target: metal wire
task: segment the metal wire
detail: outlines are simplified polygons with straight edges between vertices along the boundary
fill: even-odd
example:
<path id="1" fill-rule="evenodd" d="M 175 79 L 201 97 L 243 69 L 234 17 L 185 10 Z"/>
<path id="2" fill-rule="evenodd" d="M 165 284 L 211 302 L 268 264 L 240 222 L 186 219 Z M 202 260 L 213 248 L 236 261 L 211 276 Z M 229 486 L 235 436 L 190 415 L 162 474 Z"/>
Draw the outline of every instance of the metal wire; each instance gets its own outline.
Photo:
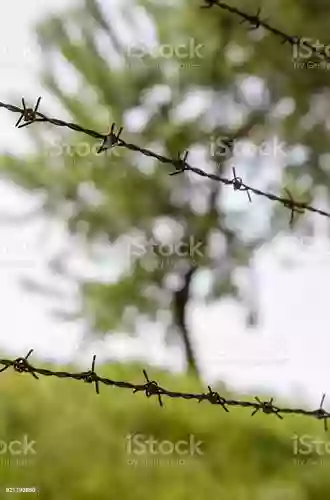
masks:
<path id="1" fill-rule="evenodd" d="M 41 99 L 40 96 L 34 109 L 25 107 L 25 102 L 23 105 L 23 110 L 13 105 L 0 102 L 0 106 L 12 112 L 21 113 L 21 119 L 25 123 L 18 125 L 18 129 L 39 122 L 52 124 L 59 127 L 65 127 L 75 131 L 83 133 L 97 139 L 103 140 L 98 152 L 99 153 L 116 147 L 120 147 L 143 154 L 144 156 L 151 157 L 164 164 L 172 164 L 176 170 L 168 175 L 174 175 L 189 171 L 201 176 L 233 187 L 235 191 L 246 191 L 251 202 L 251 193 L 278 202 L 291 211 L 290 224 L 294 223 L 293 222 L 294 213 L 302 213 L 306 210 L 330 218 L 330 213 L 326 211 L 313 207 L 305 203 L 294 200 L 288 190 L 285 191 L 290 196 L 287 198 L 283 197 L 257 189 L 244 183 L 242 178 L 236 176 L 235 170 L 233 171 L 234 175 L 232 179 L 225 178 L 216 174 L 208 173 L 197 167 L 190 166 L 187 161 L 188 150 L 182 159 L 179 153 L 177 158 L 169 158 L 142 147 L 126 142 L 119 137 L 123 129 L 121 126 L 117 135 L 114 132 L 115 123 L 112 124 L 109 134 L 105 135 L 73 123 L 54 118 L 50 118 L 36 110 Z"/>
<path id="2" fill-rule="evenodd" d="M 308 410 L 300 408 L 282 408 L 278 407 L 273 404 L 274 397 L 267 401 L 261 401 L 257 396 L 254 401 L 244 401 L 225 398 L 208 386 L 208 392 L 204 393 L 190 393 L 171 391 L 161 386 L 154 380 L 150 380 L 146 370 L 142 370 L 145 379 L 144 383 L 138 384 L 122 381 L 117 381 L 101 377 L 96 374 L 95 369 L 96 355 L 93 356 L 92 365 L 91 369 L 85 372 L 75 373 L 64 371 L 53 371 L 49 369 L 39 368 L 34 366 L 29 363 L 28 359 L 34 350 L 32 348 L 25 357 L 20 357 L 14 360 L 0 359 L 0 364 L 5 366 L 0 369 L 0 373 L 11 367 L 18 373 L 29 373 L 37 380 L 39 379 L 38 375 L 49 376 L 53 376 L 59 378 L 72 379 L 85 382 L 91 384 L 95 384 L 95 390 L 98 395 L 100 392 L 99 384 L 130 390 L 134 393 L 143 392 L 146 397 L 156 396 L 160 407 L 164 406 L 162 398 L 167 397 L 175 399 L 196 400 L 199 404 L 203 401 L 208 401 L 212 404 L 216 405 L 220 405 L 225 412 L 229 413 L 228 407 L 235 407 L 248 408 L 253 410 L 251 416 L 253 416 L 260 411 L 266 415 L 273 415 L 282 420 L 284 414 L 289 414 L 302 415 L 323 421 L 325 431 L 328 431 L 327 421 L 330 416 L 330 413 L 323 409 L 323 405 L 326 395 L 323 394 L 319 408 L 314 410 Z"/>

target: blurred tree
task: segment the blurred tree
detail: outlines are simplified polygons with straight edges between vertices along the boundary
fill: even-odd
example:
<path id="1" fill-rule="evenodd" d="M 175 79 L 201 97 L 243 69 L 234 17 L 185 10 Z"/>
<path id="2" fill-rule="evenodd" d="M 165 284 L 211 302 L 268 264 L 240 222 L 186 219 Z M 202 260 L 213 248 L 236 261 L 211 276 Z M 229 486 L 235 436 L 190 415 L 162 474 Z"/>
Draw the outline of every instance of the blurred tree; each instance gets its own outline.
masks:
<path id="1" fill-rule="evenodd" d="M 85 127 L 102 132 L 113 122 L 124 127 L 123 139 L 174 158 L 189 150 L 188 161 L 208 171 L 231 177 L 233 164 L 246 183 L 276 193 L 289 186 L 294 197 L 306 202 L 313 200 L 313 186 L 327 183 L 328 94 L 326 72 L 321 70 L 295 70 L 292 60 L 292 49 L 261 29 L 249 32 L 236 17 L 218 9 L 200 10 L 201 1 L 187 2 L 122 1 L 118 8 L 92 0 L 86 0 L 61 16 L 52 16 L 37 27 L 38 39 L 43 51 L 43 82 L 68 112 L 71 120 Z M 109 261 L 117 271 L 121 264 L 113 249 L 126 249 L 126 260 L 116 279 L 78 279 L 82 300 L 79 314 L 88 320 L 90 333 L 103 334 L 124 328 L 126 332 L 134 332 L 139 316 L 159 321 L 166 326 L 169 338 L 182 339 L 189 370 L 198 375 L 198 362 L 187 324 L 187 308 L 195 284 L 201 290 L 194 298 L 209 301 L 229 295 L 246 301 L 249 325 L 257 322 L 256 290 L 248 284 L 254 283 L 252 259 L 255 249 L 289 226 L 290 212 L 281 206 L 256 196 L 250 205 L 245 193 L 233 193 L 229 187 L 187 173 L 171 176 L 168 166 L 119 147 L 96 155 L 97 145 L 92 138 L 57 127 L 37 124 L 27 127 L 40 151 L 25 160 L 8 155 L 2 162 L 2 174 L 28 190 L 45 194 L 44 211 L 65 221 L 71 234 L 84 238 L 93 260 L 100 246 L 109 249 Z M 282 0 L 268 3 L 265 15 L 270 22 L 291 34 L 326 40 L 328 22 L 323 1 L 307 2 Z M 283 150 L 269 149 L 261 155 L 242 155 L 243 145 L 274 146 L 276 140 L 286 142 Z M 192 242 L 191 249 L 200 242 L 199 250 L 181 255 L 175 250 L 166 258 L 164 242 L 175 244 Z M 58 274 L 71 275 L 64 254 L 49 262 Z M 76 86 L 71 92 L 61 80 L 62 73 L 73 67 Z M 237 1 L 238 6 L 251 13 L 257 11 L 258 1 Z M 308 216 L 300 216 L 295 227 L 297 231 L 308 231 Z M 229 155 L 226 141 L 231 138 L 239 148 Z M 299 157 L 297 146 L 304 145 L 306 154 Z M 165 228 L 170 229 L 169 241 L 160 230 Z M 40 109 L 47 115 L 46 103 L 42 101 Z M 301 26 L 308 26 L 308 33 L 301 33 Z M 183 44 L 190 54 L 178 49 Z"/>

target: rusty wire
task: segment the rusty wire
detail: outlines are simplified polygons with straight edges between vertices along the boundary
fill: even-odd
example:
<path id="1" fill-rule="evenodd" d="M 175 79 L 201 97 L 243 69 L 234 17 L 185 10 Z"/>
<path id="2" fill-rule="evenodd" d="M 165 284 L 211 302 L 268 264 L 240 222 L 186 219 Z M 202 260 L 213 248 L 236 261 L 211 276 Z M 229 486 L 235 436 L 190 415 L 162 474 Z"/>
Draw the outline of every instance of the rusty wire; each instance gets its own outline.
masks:
<path id="1" fill-rule="evenodd" d="M 49 123 L 61 127 L 65 127 L 75 131 L 82 133 L 103 141 L 97 153 L 116 147 L 120 147 L 143 154 L 145 156 L 154 158 L 164 164 L 172 164 L 176 170 L 168 175 L 174 175 L 189 171 L 201 176 L 221 183 L 225 185 L 232 185 L 235 191 L 246 191 L 250 202 L 252 202 L 250 193 L 278 202 L 291 211 L 290 225 L 293 221 L 294 213 L 302 213 L 306 210 L 330 218 L 330 213 L 320 209 L 315 208 L 305 203 L 294 200 L 287 190 L 288 198 L 283 197 L 257 189 L 244 183 L 241 177 L 237 177 L 234 169 L 232 179 L 225 178 L 213 173 L 208 173 L 201 169 L 190 165 L 187 162 L 188 151 L 185 152 L 183 158 L 178 154 L 177 158 L 169 158 L 145 148 L 140 147 L 134 144 L 128 143 L 119 137 L 123 129 L 121 126 L 117 134 L 114 133 L 115 122 L 113 123 L 109 133 L 105 135 L 73 123 L 54 118 L 51 118 L 37 111 L 37 106 L 33 109 L 24 107 L 21 109 L 13 105 L 0 102 L 0 106 L 10 111 L 17 113 L 21 113 L 21 117 L 27 122 L 18 126 L 19 129 L 37 122 Z M 38 105 L 41 99 L 39 96 L 37 103 Z"/>
<path id="2" fill-rule="evenodd" d="M 162 398 L 167 397 L 175 399 L 195 400 L 200 403 L 208 400 L 211 404 L 220 405 L 226 413 L 230 413 L 228 407 L 235 407 L 248 408 L 253 410 L 251 416 L 259 412 L 269 415 L 273 414 L 278 418 L 282 420 L 284 414 L 289 414 L 302 415 L 324 421 L 324 430 L 328 431 L 327 421 L 330 415 L 323 407 L 326 394 L 323 394 L 319 408 L 314 410 L 309 410 L 298 408 L 279 408 L 273 404 L 274 398 L 272 398 L 268 401 L 261 401 L 258 397 L 254 397 L 255 401 L 245 401 L 225 398 L 208 386 L 208 392 L 202 393 L 189 393 L 173 391 L 168 390 L 160 386 L 156 380 L 150 380 L 146 370 L 142 371 L 145 379 L 144 383 L 138 384 L 122 381 L 116 381 L 98 376 L 95 371 L 96 354 L 93 357 L 92 364 L 92 368 L 85 372 L 75 373 L 64 371 L 54 371 L 43 368 L 38 368 L 29 363 L 28 359 L 34 350 L 31 349 L 26 356 L 11 360 L 5 359 L 0 359 L 0 364 L 5 366 L 0 369 L 0 373 L 11 367 L 18 373 L 30 373 L 35 379 L 39 379 L 38 375 L 49 376 L 53 376 L 59 378 L 72 379 L 85 382 L 90 384 L 94 383 L 96 393 L 99 394 L 99 384 L 131 390 L 135 393 L 143 392 L 146 397 L 157 396 L 160 407 L 164 406 Z"/>

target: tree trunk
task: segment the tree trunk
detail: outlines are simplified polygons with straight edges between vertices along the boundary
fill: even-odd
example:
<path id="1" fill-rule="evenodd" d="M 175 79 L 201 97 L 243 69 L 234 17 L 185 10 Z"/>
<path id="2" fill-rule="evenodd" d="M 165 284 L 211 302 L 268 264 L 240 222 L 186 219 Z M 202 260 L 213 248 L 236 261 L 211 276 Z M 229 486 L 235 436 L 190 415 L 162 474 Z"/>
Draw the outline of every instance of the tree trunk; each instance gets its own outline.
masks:
<path id="1" fill-rule="evenodd" d="M 200 381 L 200 372 L 198 366 L 197 360 L 186 325 L 186 309 L 189 298 L 190 285 L 193 275 L 197 268 L 193 266 L 184 274 L 184 284 L 182 288 L 175 293 L 174 300 L 174 321 L 180 332 L 183 341 L 189 373 L 196 377 Z"/>

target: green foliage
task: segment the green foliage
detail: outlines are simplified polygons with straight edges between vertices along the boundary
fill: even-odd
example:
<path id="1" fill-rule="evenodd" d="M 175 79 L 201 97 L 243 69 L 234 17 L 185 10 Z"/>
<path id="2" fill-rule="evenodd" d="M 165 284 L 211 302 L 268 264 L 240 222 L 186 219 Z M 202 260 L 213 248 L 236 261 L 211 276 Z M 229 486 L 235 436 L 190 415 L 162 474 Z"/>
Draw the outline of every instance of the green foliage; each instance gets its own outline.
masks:
<path id="1" fill-rule="evenodd" d="M 228 415 L 219 406 L 183 400 L 164 399 L 165 408 L 160 408 L 156 398 L 147 398 L 141 393 L 133 395 L 131 391 L 100 385 L 100 394 L 96 395 L 91 385 L 76 381 L 42 377 L 37 381 L 29 375 L 20 375 L 7 371 L 1 375 L 0 440 L 8 443 L 13 440 L 22 440 L 26 434 L 29 441 L 35 441 L 35 454 L 15 455 L 5 454 L 2 442 L 0 459 L 1 473 L 0 488 L 12 486 L 40 487 L 40 498 L 47 500 L 76 500 L 120 498 L 124 500 L 135 499 L 199 499 L 203 496 L 236 500 L 286 500 L 315 500 L 327 498 L 330 492 L 328 455 L 299 455 L 300 465 L 294 453 L 293 436 L 297 434 L 327 441 L 328 437 L 320 422 L 297 416 L 285 417 L 282 422 L 272 415 L 258 414 L 251 418 L 249 409 L 231 409 Z M 128 437 L 132 434 L 140 434 L 157 440 L 158 444 L 163 440 L 176 443 L 193 435 L 196 442 L 202 441 L 200 448 L 202 454 L 153 454 L 151 449 L 136 448 L 141 454 L 128 454 Z M 120 365 L 98 367 L 98 374 L 112 379 L 142 383 L 143 379 L 140 366 Z M 164 372 L 149 370 L 149 374 L 165 387 L 178 391 L 198 392 L 204 390 L 188 377 L 174 377 Z M 250 400 L 253 396 L 231 394 L 223 387 L 215 388 L 224 396 Z M 48 368 L 78 371 L 73 367 L 56 368 Z M 145 438 L 139 438 L 141 444 Z"/>

